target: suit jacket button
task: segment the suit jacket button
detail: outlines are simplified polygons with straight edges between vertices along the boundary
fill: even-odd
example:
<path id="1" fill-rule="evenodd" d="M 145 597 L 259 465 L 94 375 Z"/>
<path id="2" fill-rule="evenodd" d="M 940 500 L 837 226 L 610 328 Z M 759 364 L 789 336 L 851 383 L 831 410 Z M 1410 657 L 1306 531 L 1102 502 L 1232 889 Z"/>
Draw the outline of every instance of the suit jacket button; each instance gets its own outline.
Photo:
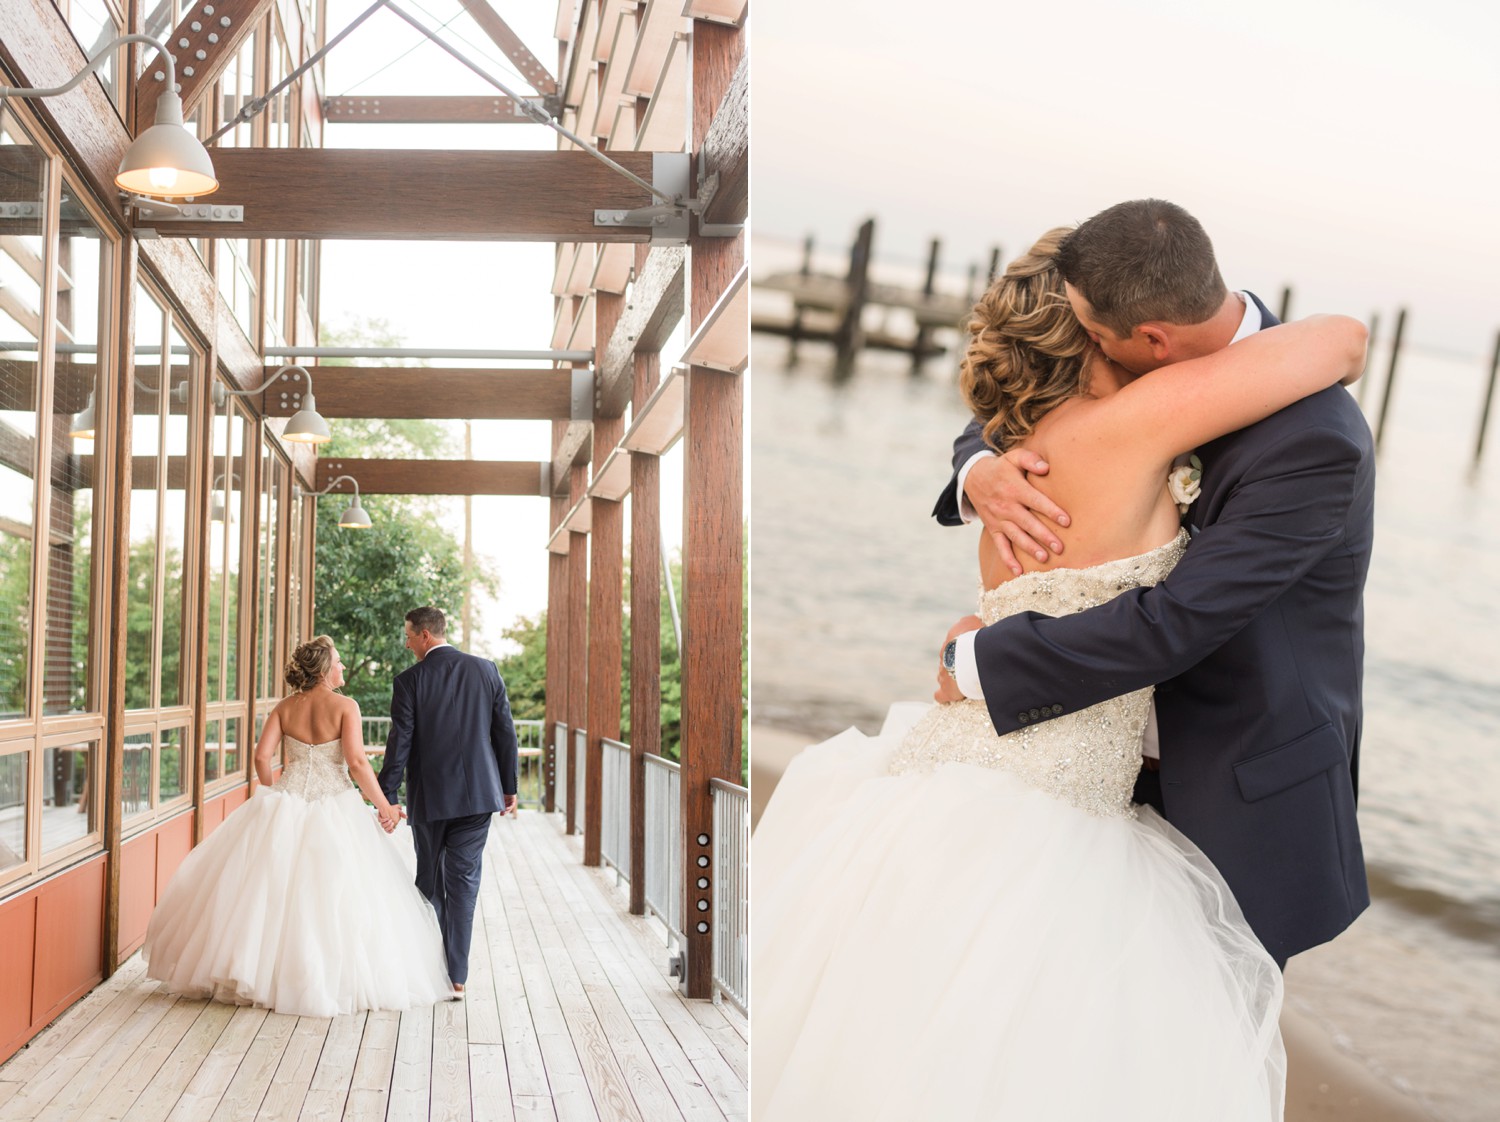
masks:
<path id="1" fill-rule="evenodd" d="M 1029 717 L 1033 720 L 1037 720 L 1041 718 L 1042 714 L 1040 710 L 1034 708 L 1029 711 Z"/>
<path id="2" fill-rule="evenodd" d="M 1018 721 L 1023 724 L 1028 723 L 1030 718 L 1027 712 L 1023 711 L 1018 714 Z"/>
<path id="3" fill-rule="evenodd" d="M 1051 708 L 1054 715 L 1061 715 L 1064 710 L 1062 705 L 1058 704 L 1054 704 Z"/>

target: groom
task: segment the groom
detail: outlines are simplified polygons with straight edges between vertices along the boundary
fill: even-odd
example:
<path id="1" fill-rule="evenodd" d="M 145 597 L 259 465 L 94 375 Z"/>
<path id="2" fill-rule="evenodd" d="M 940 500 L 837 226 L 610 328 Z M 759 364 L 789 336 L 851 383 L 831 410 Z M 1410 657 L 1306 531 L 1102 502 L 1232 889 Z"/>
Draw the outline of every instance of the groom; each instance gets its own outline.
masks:
<path id="1" fill-rule="evenodd" d="M 406 613 L 405 644 L 419 661 L 394 678 L 390 728 L 379 783 L 387 799 L 395 805 L 403 776 L 407 771 L 407 805 L 417 858 L 416 886 L 434 905 L 442 934 L 449 976 L 456 994 L 462 994 L 467 977 L 473 915 L 479 889 L 482 856 L 493 811 L 513 812 L 517 801 L 517 744 L 503 681 L 492 661 L 464 653 L 446 643 L 444 614 L 437 608 L 421 607 Z"/>
<path id="2" fill-rule="evenodd" d="M 1199 449 L 1202 491 L 1188 514 L 1194 540 L 1173 573 L 1156 587 L 1137 588 L 1086 612 L 1054 619 L 1030 611 L 979 629 L 966 623 L 939 677 L 939 700 L 982 696 L 1000 734 L 1154 684 L 1157 693 L 1135 800 L 1152 805 L 1206 853 L 1229 884 L 1249 924 L 1276 962 L 1337 936 L 1370 901 L 1356 820 L 1363 644 L 1362 590 L 1371 555 L 1374 469 L 1370 431 L 1349 393 L 1337 385 Z M 1254 295 L 1225 290 L 1207 234 L 1183 209 L 1157 199 L 1121 203 L 1088 220 L 1065 240 L 1057 256 L 1074 312 L 1105 355 L 1137 375 L 1207 353 L 1278 321 Z M 955 444 L 954 475 L 933 513 L 945 525 L 981 517 L 995 537 L 1008 532 L 1034 554 L 1041 541 L 1061 547 L 1035 512 L 1057 519 L 1057 507 L 1025 482 L 1024 469 L 1045 472 L 1027 452 L 992 456 L 973 422 Z M 1178 308 L 1217 307 L 1207 319 L 1183 317 Z"/>

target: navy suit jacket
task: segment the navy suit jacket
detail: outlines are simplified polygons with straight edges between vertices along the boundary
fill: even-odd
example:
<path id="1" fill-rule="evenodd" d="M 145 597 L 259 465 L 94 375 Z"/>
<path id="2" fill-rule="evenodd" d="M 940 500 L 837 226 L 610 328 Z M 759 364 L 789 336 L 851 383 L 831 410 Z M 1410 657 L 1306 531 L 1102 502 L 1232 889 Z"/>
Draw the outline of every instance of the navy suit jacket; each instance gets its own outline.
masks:
<path id="1" fill-rule="evenodd" d="M 1161 585 L 1130 591 L 1090 611 L 1056 619 L 1025 612 L 980 630 L 975 655 L 988 709 L 1002 735 L 1058 706 L 1071 713 L 1108 698 L 1155 684 L 1161 750 L 1159 810 L 1215 862 L 1261 942 L 1279 960 L 1337 936 L 1369 903 L 1368 889 L 1355 815 L 1362 705 L 1363 620 L 1362 593 L 1373 545 L 1374 458 L 1369 427 L 1346 389 L 1337 385 L 1200 448 L 1202 493 L 1187 515 L 1196 535 L 1181 562 Z M 976 422 L 955 443 L 955 475 L 934 513 L 944 523 L 958 522 L 956 471 L 982 445 Z M 1257 298 L 1265 327 L 1278 322 Z"/>
<path id="2" fill-rule="evenodd" d="M 407 814 L 413 824 L 504 810 L 503 796 L 517 791 L 517 744 L 504 684 L 493 662 L 445 645 L 431 649 L 423 659 L 397 675 L 393 682 L 390 730 L 379 781 L 386 798 L 394 803 L 404 775 L 407 781 Z"/>

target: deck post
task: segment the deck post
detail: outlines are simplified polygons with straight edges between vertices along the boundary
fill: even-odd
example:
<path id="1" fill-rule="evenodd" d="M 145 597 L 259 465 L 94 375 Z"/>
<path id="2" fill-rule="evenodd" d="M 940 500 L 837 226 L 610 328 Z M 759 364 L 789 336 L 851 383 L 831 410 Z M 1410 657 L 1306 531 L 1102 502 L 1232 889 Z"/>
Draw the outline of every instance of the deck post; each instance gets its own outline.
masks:
<path id="1" fill-rule="evenodd" d="M 578 782 L 578 772 L 584 761 L 575 757 L 573 750 L 573 737 L 577 730 L 586 727 L 587 652 L 588 648 L 587 619 L 588 597 L 587 591 L 589 534 L 570 530 L 570 543 L 568 556 L 567 624 L 569 636 L 567 647 L 568 662 L 567 715 L 569 737 L 563 748 L 568 754 L 565 833 L 573 834 L 581 823 L 577 814 L 578 796 L 582 788 Z M 576 463 L 569 469 L 570 509 L 584 495 L 586 467 Z"/>
<path id="2" fill-rule="evenodd" d="M 711 778 L 739 781 L 742 732 L 741 645 L 743 630 L 743 382 L 740 376 L 693 365 L 687 373 L 684 406 L 684 444 L 681 809 L 683 869 L 684 982 L 687 997 L 710 998 L 712 991 L 712 913 L 713 827 Z M 745 45 L 739 30 L 697 21 L 693 29 L 693 147 L 698 146 L 731 81 Z M 689 330 L 696 330 L 743 265 L 744 237 L 712 238 L 695 231 L 690 243 Z M 866 264 L 874 222 L 870 219 L 860 232 Z"/>
<path id="3" fill-rule="evenodd" d="M 630 913 L 645 915 L 646 824 L 645 819 L 645 755 L 660 755 L 661 562 L 660 549 L 660 466 L 658 457 L 639 452 L 632 455 L 630 590 L 631 689 L 630 738 Z M 659 382 L 660 354 L 652 350 L 635 355 L 633 410 L 637 415 Z M 637 268 L 644 262 L 645 250 L 637 249 Z"/>
<path id="4" fill-rule="evenodd" d="M 114 421 L 107 450 L 112 461 L 110 499 L 107 568 L 108 638 L 105 646 L 108 670 L 104 679 L 103 840 L 106 862 L 102 974 L 108 979 L 119 966 L 120 871 L 122 848 L 125 685 L 126 681 L 127 595 L 130 561 L 129 525 L 133 456 L 131 436 L 135 394 L 130 391 L 135 370 L 134 339 L 134 303 L 138 242 L 128 237 L 120 242 L 115 279 L 115 306 L 120 310 L 114 384 L 101 407 L 113 409 Z"/>
<path id="5" fill-rule="evenodd" d="M 596 497 L 592 501 L 590 556 L 587 730 L 587 757 L 583 863 L 592 867 L 602 864 L 603 780 L 603 738 L 619 740 L 621 725 L 623 503 Z M 592 449 L 592 475 L 596 477 L 624 434 L 623 415 L 604 416 L 596 408 Z M 625 297 L 596 289 L 594 297 L 595 340 L 609 340 L 624 309 Z"/>
<path id="6" fill-rule="evenodd" d="M 788 368 L 796 367 L 798 347 L 802 337 L 804 309 L 803 304 L 794 297 L 792 318 L 788 330 L 789 343 L 787 361 Z M 802 259 L 799 271 L 800 276 L 806 279 L 812 275 L 812 259 L 816 240 L 811 233 L 804 237 Z"/>
<path id="7" fill-rule="evenodd" d="M 542 797 L 545 811 L 550 814 L 556 810 L 556 769 L 555 746 L 558 724 L 567 721 L 567 674 L 568 604 L 567 595 L 568 557 L 564 553 L 548 552 L 548 596 L 546 638 L 545 703 L 543 732 Z M 555 532 L 567 510 L 567 500 L 554 494 L 550 499 L 549 531 Z M 565 421 L 553 421 L 554 449 L 566 425 Z"/>

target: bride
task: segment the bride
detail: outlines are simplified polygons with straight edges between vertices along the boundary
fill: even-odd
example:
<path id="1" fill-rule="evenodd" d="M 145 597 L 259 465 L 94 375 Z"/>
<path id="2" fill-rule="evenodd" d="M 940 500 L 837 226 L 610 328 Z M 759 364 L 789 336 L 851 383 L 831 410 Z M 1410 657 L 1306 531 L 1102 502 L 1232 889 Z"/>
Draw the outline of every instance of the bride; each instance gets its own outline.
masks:
<path id="1" fill-rule="evenodd" d="M 997 736 L 983 701 L 893 706 L 880 734 L 870 739 L 851 729 L 798 755 L 777 787 L 753 839 L 754 1118 L 759 1122 L 843 1119 L 1044 1120 L 1140 1119 L 1155 1122 L 1266 1122 L 1283 1117 L 1285 1059 L 1278 1029 L 1283 980 L 1210 861 L 1152 809 L 1131 804 L 1152 693 L 1147 689 Z M 991 443 L 1005 449 L 1042 443 L 1067 461 L 1075 494 L 1104 486 L 1120 497 L 1109 523 L 1073 532 L 1065 567 L 1039 567 L 1014 578 L 982 535 L 980 615 L 985 624 L 1024 610 L 1055 616 L 1080 611 L 1166 577 L 1188 545 L 1165 480 L 1174 458 L 1361 371 L 1366 331 L 1353 319 L 1320 317 L 1263 331 L 1219 353 L 1165 367 L 1137 380 L 1099 354 L 1070 310 L 1054 257 L 1066 229 L 1057 229 L 1012 264 L 976 306 L 962 386 Z M 1054 471 L 1058 503 L 1069 503 L 1065 479 Z"/>
<path id="2" fill-rule="evenodd" d="M 324 1017 L 370 1009 L 407 1009 L 452 997 L 437 921 L 431 904 L 418 892 L 396 844 L 380 833 L 394 831 L 401 814 L 384 797 L 364 752 L 358 702 L 334 692 L 343 684 L 343 667 L 331 638 L 320 635 L 295 649 L 284 676 L 294 691 L 270 713 L 256 747 L 255 766 L 260 785 L 251 799 L 186 856 L 151 917 L 144 949 L 149 975 L 174 993 L 270 1008 L 279 1013 Z M 278 742 L 285 744 L 287 764 L 273 787 L 272 764 Z M 379 826 L 364 805 L 360 792 L 376 807 Z"/>

